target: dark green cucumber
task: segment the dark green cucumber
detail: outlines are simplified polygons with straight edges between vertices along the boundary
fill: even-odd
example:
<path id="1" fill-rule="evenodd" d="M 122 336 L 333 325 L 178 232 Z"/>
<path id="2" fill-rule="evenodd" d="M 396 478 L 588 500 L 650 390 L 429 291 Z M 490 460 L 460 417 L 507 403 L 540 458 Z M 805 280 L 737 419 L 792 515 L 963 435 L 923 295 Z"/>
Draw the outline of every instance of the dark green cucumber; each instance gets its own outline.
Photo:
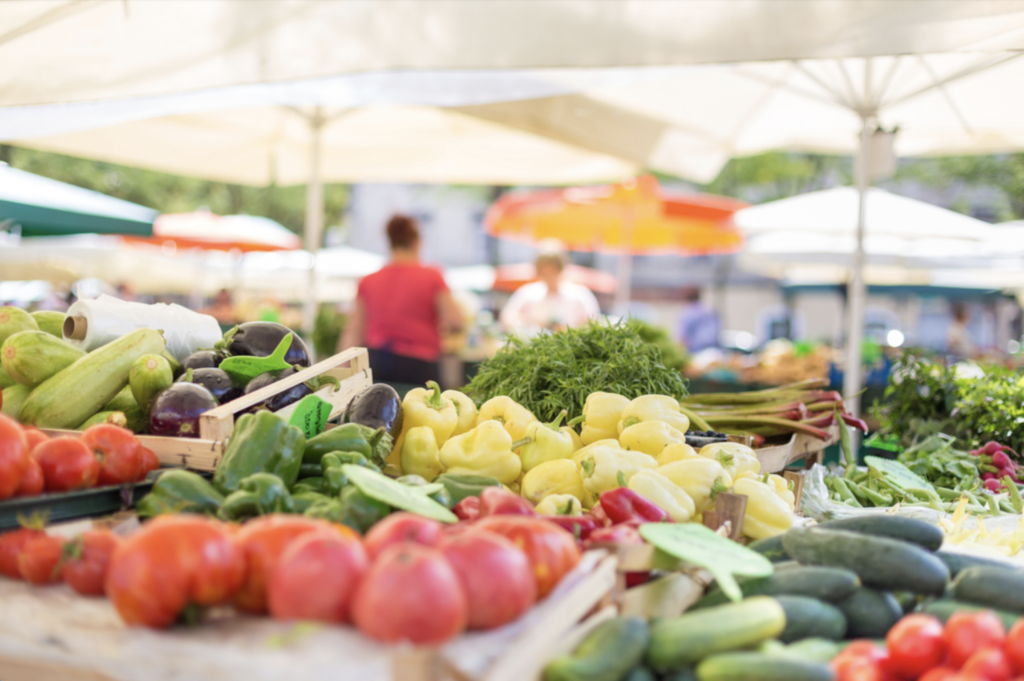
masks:
<path id="1" fill-rule="evenodd" d="M 1002 622 L 1008 631 L 1020 618 L 1019 614 L 996 609 L 956 600 L 945 599 L 937 599 L 925 604 L 922 608 L 922 612 L 935 616 L 944 623 L 956 612 L 976 612 L 988 610 L 994 613 Z"/>
<path id="2" fill-rule="evenodd" d="M 918 519 L 887 514 L 873 514 L 856 517 L 850 517 L 825 522 L 820 524 L 822 528 L 848 531 L 899 540 L 916 544 L 931 551 L 936 551 L 942 546 L 944 535 L 941 529 L 937 526 Z"/>
<path id="3" fill-rule="evenodd" d="M 961 571 L 951 586 L 950 594 L 954 599 L 993 608 L 999 608 L 1011 612 L 1024 613 L 1024 572 L 1010 567 L 982 566 L 974 566 Z"/>
<path id="4" fill-rule="evenodd" d="M 883 639 L 888 632 L 902 617 L 903 613 L 899 603 L 890 593 L 862 587 L 846 599 L 835 604 L 844 615 L 847 623 L 846 637 L 851 638 Z"/>
<path id="5" fill-rule="evenodd" d="M 828 664 L 801 660 L 774 657 L 755 652 L 732 652 L 708 657 L 697 666 L 697 680 L 702 681 L 835 681 L 836 676 Z"/>
<path id="6" fill-rule="evenodd" d="M 952 577 L 956 577 L 961 571 L 967 568 L 977 566 L 1011 567 L 1004 562 L 982 557 L 959 553 L 949 552 L 940 550 L 936 554 L 947 566 Z"/>
<path id="7" fill-rule="evenodd" d="M 650 669 L 640 666 L 642 667 L 637 667 L 630 671 L 628 675 L 625 677 L 624 681 L 657 681 L 657 677 Z"/>
<path id="8" fill-rule="evenodd" d="M 749 579 L 740 582 L 740 587 L 744 597 L 755 595 L 784 595 L 805 596 L 831 602 L 839 601 L 847 597 L 861 585 L 858 576 L 851 571 L 838 568 L 815 566 L 796 566 L 779 570 L 768 577 Z M 728 598 L 719 588 L 715 587 L 690 608 L 694 610 L 719 605 L 729 602 Z"/>
<path id="9" fill-rule="evenodd" d="M 846 633 L 847 625 L 845 617 L 839 609 L 832 605 L 816 599 L 803 596 L 777 596 L 776 599 L 784 609 L 786 617 L 786 627 L 778 639 L 784 643 L 789 643 L 813 637 L 831 640 L 842 640 Z"/>
<path id="10" fill-rule="evenodd" d="M 671 672 L 661 677 L 661 681 L 697 681 L 696 671 L 692 668 L 688 667 L 687 668 L 679 669 Z"/>
<path id="11" fill-rule="evenodd" d="M 949 571 L 941 560 L 932 553 L 916 545 L 892 539 L 845 531 L 820 528 L 794 528 L 783 534 L 783 543 L 788 553 L 799 562 L 810 565 L 820 565 L 844 568 L 855 572 L 865 586 L 886 590 L 901 590 L 930 595 L 941 595 L 945 591 L 949 577 Z"/>
<path id="12" fill-rule="evenodd" d="M 778 562 L 792 560 L 782 545 L 782 534 L 772 537 L 755 541 L 746 547 L 761 554 L 774 563 Z"/>
<path id="13" fill-rule="evenodd" d="M 914 611 L 920 602 L 918 596 L 910 592 L 904 591 L 897 591 L 892 593 L 892 595 L 899 604 L 903 613 L 908 614 Z"/>
<path id="14" fill-rule="evenodd" d="M 621 681 L 642 660 L 650 639 L 647 623 L 638 617 L 617 617 L 601 623 L 589 634 L 572 654 L 554 659 L 544 668 L 543 681 Z"/>

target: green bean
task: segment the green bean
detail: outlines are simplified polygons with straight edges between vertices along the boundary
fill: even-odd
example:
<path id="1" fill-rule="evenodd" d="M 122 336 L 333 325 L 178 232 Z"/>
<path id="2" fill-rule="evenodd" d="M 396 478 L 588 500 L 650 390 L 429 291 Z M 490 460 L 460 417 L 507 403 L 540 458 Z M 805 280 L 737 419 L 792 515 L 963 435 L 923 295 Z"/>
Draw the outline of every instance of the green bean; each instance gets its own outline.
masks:
<path id="1" fill-rule="evenodd" d="M 1010 514 L 1016 514 L 1018 513 L 1010 500 L 1000 500 L 999 505 L 1000 509 L 1005 513 Z"/>
<path id="2" fill-rule="evenodd" d="M 1004 485 L 1008 490 L 1009 496 L 1009 500 L 1014 509 L 1015 513 L 1020 514 L 1024 509 L 1024 502 L 1016 485 L 1009 476 L 1004 476 L 1002 479 Z"/>
<path id="3" fill-rule="evenodd" d="M 988 506 L 990 510 L 993 515 L 999 515 L 1000 511 L 998 503 L 994 495 L 990 495 L 987 500 Z"/>
<path id="4" fill-rule="evenodd" d="M 843 477 L 850 478 L 856 473 L 856 467 L 857 457 L 853 449 L 852 439 L 849 428 L 842 419 L 837 406 L 834 410 L 835 419 L 839 424 L 841 447 L 844 454 L 844 465 L 847 467 Z"/>
<path id="5" fill-rule="evenodd" d="M 870 489 L 869 487 L 861 485 L 859 488 L 862 492 L 875 506 L 884 507 L 891 506 L 893 505 L 893 501 L 892 497 L 887 496 Z"/>
<path id="6" fill-rule="evenodd" d="M 851 502 L 857 506 L 855 507 L 862 507 L 848 487 L 845 480 L 841 478 L 836 478 L 835 481 L 838 492 L 844 501 Z"/>
<path id="7" fill-rule="evenodd" d="M 936 488 L 937 493 L 941 499 L 952 500 L 959 500 L 963 494 L 963 493 L 952 489 L 939 487 L 940 488 Z"/>

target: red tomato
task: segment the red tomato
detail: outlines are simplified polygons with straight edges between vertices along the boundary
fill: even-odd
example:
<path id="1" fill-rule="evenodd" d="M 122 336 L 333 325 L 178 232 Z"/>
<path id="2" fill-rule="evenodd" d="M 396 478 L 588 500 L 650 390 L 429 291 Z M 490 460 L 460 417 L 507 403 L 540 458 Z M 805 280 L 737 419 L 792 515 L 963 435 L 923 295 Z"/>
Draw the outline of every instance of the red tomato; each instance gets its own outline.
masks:
<path id="1" fill-rule="evenodd" d="M 40 444 L 33 453 L 43 469 L 45 488 L 48 492 L 61 492 L 94 487 L 98 479 L 100 467 L 99 463 L 89 448 L 78 439 L 70 436 L 60 436 Z"/>
<path id="2" fill-rule="evenodd" d="M 22 427 L 25 434 L 30 454 L 34 451 L 37 446 L 50 439 L 50 437 L 36 428 L 32 427 Z"/>
<path id="3" fill-rule="evenodd" d="M 125 484 L 135 481 L 139 474 L 141 463 L 140 443 L 131 430 L 107 423 L 92 425 L 84 431 L 80 438 L 81 442 L 93 452 L 100 466 L 98 480 L 100 486 Z"/>
<path id="4" fill-rule="evenodd" d="M 0 535 L 0 574 L 13 579 L 21 579 L 19 564 L 19 556 L 25 544 L 30 540 L 37 537 L 45 536 L 45 532 L 39 527 L 24 527 Z"/>
<path id="5" fill-rule="evenodd" d="M 28 465 L 17 490 L 15 496 L 19 497 L 34 496 L 41 494 L 44 488 L 44 478 L 42 469 L 35 457 L 29 456 L 28 461 Z"/>
<path id="6" fill-rule="evenodd" d="M 946 655 L 942 624 L 936 617 L 920 614 L 912 614 L 901 619 L 887 634 L 886 641 L 890 659 L 888 666 L 889 670 L 901 676 L 915 678 L 935 667 L 940 666 Z"/>
<path id="7" fill-rule="evenodd" d="M 267 584 L 276 562 L 290 543 L 303 534 L 330 526 L 325 521 L 298 516 L 281 514 L 264 516 L 248 521 L 232 538 L 241 551 L 247 566 L 247 573 L 242 587 L 236 595 L 234 603 L 240 609 L 254 613 L 267 613 Z"/>
<path id="8" fill-rule="evenodd" d="M 444 528 L 441 523 L 412 513 L 400 512 L 388 516 L 373 526 L 366 534 L 364 543 L 367 553 L 371 559 L 375 559 L 384 549 L 394 544 L 408 541 L 429 546 L 436 546 L 441 538 Z"/>
<path id="9" fill-rule="evenodd" d="M 358 588 L 352 607 L 352 618 L 357 627 L 370 637 L 387 642 L 409 641 L 415 644 L 441 644 L 465 630 L 468 617 L 467 599 L 455 571 L 437 549 L 412 543 L 401 543 L 385 549 L 376 560 Z"/>
<path id="10" fill-rule="evenodd" d="M 157 517 L 118 545 L 110 558 L 105 587 L 105 591 L 126 624 L 156 627 L 168 627 L 190 605 L 205 607 L 228 603 L 242 585 L 246 568 L 244 558 L 221 523 L 197 516 L 166 516 Z"/>
<path id="11" fill-rule="evenodd" d="M 1001 647 L 1006 637 L 1005 628 L 997 616 L 991 611 L 967 612 L 955 612 L 948 620 L 944 629 L 944 638 L 949 656 L 948 665 L 955 669 L 960 669 L 970 656 L 978 651 L 990 647 Z"/>
<path id="12" fill-rule="evenodd" d="M 479 518 L 495 515 L 521 515 L 533 517 L 538 516 L 532 504 L 518 495 L 500 487 L 487 487 L 479 494 Z"/>
<path id="13" fill-rule="evenodd" d="M 992 681 L 1011 681 L 1015 674 L 1011 662 L 1001 647 L 991 647 L 976 651 L 964 664 L 961 672 L 965 675 L 972 675 Z"/>
<path id="14" fill-rule="evenodd" d="M 889 677 L 883 669 L 888 660 L 888 653 L 884 648 L 869 640 L 859 640 L 851 643 L 838 654 L 830 663 L 837 676 L 837 681 L 888 681 Z"/>
<path id="15" fill-rule="evenodd" d="M 957 670 L 950 667 L 943 666 L 932 669 L 920 677 L 919 681 L 951 681 L 957 678 L 959 674 Z"/>
<path id="16" fill-rule="evenodd" d="M 475 523 L 475 529 L 489 530 L 502 535 L 509 539 L 521 550 L 525 552 L 531 563 L 537 585 L 537 598 L 542 599 L 554 588 L 564 575 L 571 571 L 579 561 L 580 551 L 571 535 L 558 526 L 543 519 L 509 515 L 498 515 L 483 518 Z"/>
<path id="17" fill-rule="evenodd" d="M 1004 649 L 1011 662 L 1019 673 L 1024 673 L 1024 619 L 1020 619 L 1011 627 L 1004 644 Z M 2 572 L 2 563 L 0 563 L 0 572 Z M 2 559 L 2 553 L 0 553 L 0 559 Z"/>
<path id="18" fill-rule="evenodd" d="M 66 544 L 64 548 L 65 561 L 61 573 L 63 580 L 77 593 L 88 596 L 103 596 L 105 580 L 110 558 L 120 541 L 118 537 L 107 531 L 87 531 Z"/>
<path id="19" fill-rule="evenodd" d="M 44 534 L 33 538 L 26 542 L 19 555 L 19 570 L 22 578 L 35 585 L 45 585 L 60 582 L 60 562 L 63 554 L 64 538 Z"/>
<path id="20" fill-rule="evenodd" d="M 12 497 L 19 487 L 22 479 L 29 464 L 29 451 L 26 437 L 20 426 L 12 419 L 0 413 L 0 500 Z"/>
<path id="21" fill-rule="evenodd" d="M 479 530 L 446 537 L 439 548 L 458 576 L 467 598 L 468 610 L 468 628 L 473 629 L 492 629 L 515 620 L 528 611 L 536 599 L 537 588 L 529 560 L 509 539 L 492 532 Z"/>
<path id="22" fill-rule="evenodd" d="M 139 474 L 136 478 L 136 483 L 144 480 L 151 471 L 156 470 L 160 468 L 160 461 L 154 451 L 150 449 L 140 445 L 139 449 L 140 453 L 140 467 Z"/>
<path id="23" fill-rule="evenodd" d="M 369 566 L 369 560 L 357 533 L 347 528 L 345 534 L 330 527 L 304 534 L 290 543 L 274 566 L 268 583 L 267 598 L 270 614 L 277 619 L 290 620 L 298 619 L 340 623 L 348 621 L 352 599 Z"/>

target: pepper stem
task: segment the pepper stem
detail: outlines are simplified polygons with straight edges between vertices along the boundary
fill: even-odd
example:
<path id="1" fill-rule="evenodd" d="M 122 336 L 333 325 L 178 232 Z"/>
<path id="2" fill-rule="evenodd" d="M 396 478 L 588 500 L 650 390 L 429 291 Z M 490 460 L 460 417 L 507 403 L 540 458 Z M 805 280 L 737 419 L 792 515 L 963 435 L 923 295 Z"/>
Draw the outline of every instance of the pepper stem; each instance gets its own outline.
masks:
<path id="1" fill-rule="evenodd" d="M 584 423 L 586 419 L 585 415 L 581 415 L 567 422 L 566 425 L 573 427 L 579 424 Z"/>
<path id="2" fill-rule="evenodd" d="M 525 445 L 533 443 L 533 438 L 527 437 L 520 440 L 516 441 L 512 443 L 511 448 L 513 450 L 517 449 Z"/>
<path id="3" fill-rule="evenodd" d="M 441 390 L 439 384 L 435 381 L 428 381 L 425 386 L 433 392 L 424 398 L 424 403 L 431 408 L 439 411 L 445 408 L 447 405 L 441 395 Z"/>
<path id="4" fill-rule="evenodd" d="M 710 500 L 715 501 L 720 493 L 728 491 L 729 488 L 725 485 L 721 477 L 719 475 L 715 480 L 711 488 Z"/>
<path id="5" fill-rule="evenodd" d="M 567 410 L 563 409 L 556 418 L 551 422 L 545 425 L 555 431 L 558 431 L 561 426 L 561 423 L 567 415 Z"/>
<path id="6" fill-rule="evenodd" d="M 627 487 L 627 481 L 624 473 L 622 470 L 618 470 L 616 478 L 617 482 L 620 487 Z"/>
<path id="7" fill-rule="evenodd" d="M 634 425 L 638 424 L 642 421 L 635 417 L 629 417 L 623 421 L 623 429 L 627 428 Z"/>

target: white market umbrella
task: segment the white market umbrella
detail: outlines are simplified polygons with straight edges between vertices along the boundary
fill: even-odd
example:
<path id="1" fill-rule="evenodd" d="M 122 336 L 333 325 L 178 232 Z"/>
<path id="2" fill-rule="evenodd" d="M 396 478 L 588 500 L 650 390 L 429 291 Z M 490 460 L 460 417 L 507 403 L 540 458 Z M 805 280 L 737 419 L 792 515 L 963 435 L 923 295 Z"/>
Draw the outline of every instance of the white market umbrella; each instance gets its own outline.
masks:
<path id="1" fill-rule="evenodd" d="M 383 256 L 367 251 L 344 246 L 318 250 L 315 258 L 309 251 L 303 250 L 247 253 L 242 257 L 238 270 L 238 283 L 240 288 L 252 291 L 261 291 L 287 300 L 306 300 L 309 289 L 310 277 L 315 277 L 318 299 L 335 302 L 349 301 L 354 298 L 359 279 L 378 270 L 386 264 L 387 259 Z"/>

